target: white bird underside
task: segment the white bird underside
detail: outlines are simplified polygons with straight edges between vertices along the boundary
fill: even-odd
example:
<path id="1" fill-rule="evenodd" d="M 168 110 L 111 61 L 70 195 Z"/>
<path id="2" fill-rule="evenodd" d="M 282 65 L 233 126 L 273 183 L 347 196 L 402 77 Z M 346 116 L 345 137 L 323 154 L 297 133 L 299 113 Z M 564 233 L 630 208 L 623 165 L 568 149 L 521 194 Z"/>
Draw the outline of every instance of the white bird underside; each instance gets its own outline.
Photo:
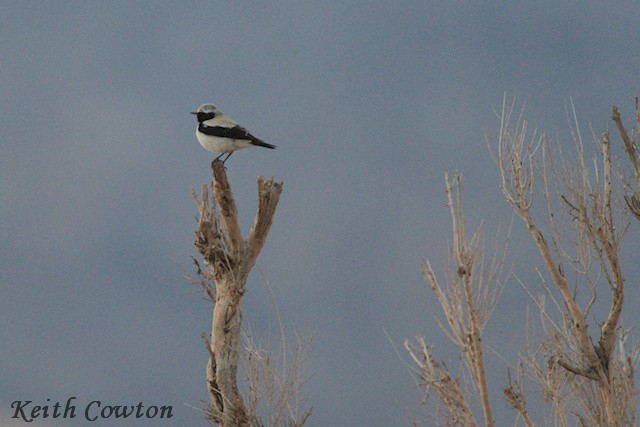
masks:
<path id="1" fill-rule="evenodd" d="M 223 153 L 229 153 L 240 149 L 249 147 L 254 145 L 251 141 L 247 140 L 232 139 L 207 135 L 204 134 L 196 130 L 196 135 L 199 142 L 203 148 L 209 151 L 222 154 Z"/>

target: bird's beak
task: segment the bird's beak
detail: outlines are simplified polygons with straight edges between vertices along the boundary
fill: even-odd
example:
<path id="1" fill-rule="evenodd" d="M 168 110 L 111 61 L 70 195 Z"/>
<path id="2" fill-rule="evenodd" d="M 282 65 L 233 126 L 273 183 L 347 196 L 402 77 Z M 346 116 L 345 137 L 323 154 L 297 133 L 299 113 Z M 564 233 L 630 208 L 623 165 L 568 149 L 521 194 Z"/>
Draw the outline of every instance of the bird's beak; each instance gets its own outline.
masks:
<path id="1" fill-rule="evenodd" d="M 196 112 L 192 112 L 189 114 L 199 114 Z"/>

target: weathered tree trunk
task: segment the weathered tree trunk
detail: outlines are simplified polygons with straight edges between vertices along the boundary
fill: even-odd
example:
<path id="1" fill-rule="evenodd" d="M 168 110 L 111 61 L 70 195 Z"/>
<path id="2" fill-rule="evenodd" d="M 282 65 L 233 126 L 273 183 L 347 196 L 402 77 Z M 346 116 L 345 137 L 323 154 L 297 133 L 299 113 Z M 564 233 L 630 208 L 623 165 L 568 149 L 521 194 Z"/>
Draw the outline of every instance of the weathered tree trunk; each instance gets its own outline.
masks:
<path id="1" fill-rule="evenodd" d="M 208 291 L 214 302 L 211 339 L 210 343 L 204 336 L 210 355 L 206 374 L 208 390 L 212 401 L 212 405 L 209 415 L 213 421 L 223 426 L 249 426 L 243 399 L 237 388 L 237 370 L 240 348 L 242 313 L 242 298 L 244 294 L 247 278 L 265 242 L 282 189 L 282 183 L 275 183 L 273 178 L 258 177 L 258 210 L 247 240 L 243 239 L 238 222 L 236 206 L 223 163 L 215 160 L 212 164 L 214 179 L 212 188 L 214 195 L 210 206 L 207 186 L 203 184 L 201 200 L 192 190 L 194 199 L 200 215 L 195 244 L 204 259 L 206 266 L 205 276 L 215 283 Z"/>

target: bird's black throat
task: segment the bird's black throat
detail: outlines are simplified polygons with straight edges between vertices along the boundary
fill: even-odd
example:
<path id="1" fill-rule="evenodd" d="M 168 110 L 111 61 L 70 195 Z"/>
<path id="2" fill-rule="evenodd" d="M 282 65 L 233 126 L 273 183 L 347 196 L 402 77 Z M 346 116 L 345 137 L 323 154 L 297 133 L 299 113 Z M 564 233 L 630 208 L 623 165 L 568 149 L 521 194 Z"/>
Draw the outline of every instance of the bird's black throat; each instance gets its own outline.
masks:
<path id="1" fill-rule="evenodd" d="M 197 115 L 197 121 L 200 123 L 215 118 L 215 113 L 213 112 L 206 112 L 208 113 L 202 112 L 198 112 Z"/>

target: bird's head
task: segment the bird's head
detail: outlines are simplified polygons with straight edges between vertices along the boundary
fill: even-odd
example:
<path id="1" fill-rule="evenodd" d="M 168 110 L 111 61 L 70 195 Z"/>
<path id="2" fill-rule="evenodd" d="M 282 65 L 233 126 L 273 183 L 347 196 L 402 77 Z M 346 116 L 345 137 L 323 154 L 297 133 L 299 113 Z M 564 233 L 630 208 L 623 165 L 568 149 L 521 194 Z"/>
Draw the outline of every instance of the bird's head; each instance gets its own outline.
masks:
<path id="1" fill-rule="evenodd" d="M 203 104 L 196 111 L 191 113 L 197 115 L 198 122 L 202 122 L 216 117 L 221 115 L 222 113 L 218 110 L 216 106 L 212 104 Z"/>

